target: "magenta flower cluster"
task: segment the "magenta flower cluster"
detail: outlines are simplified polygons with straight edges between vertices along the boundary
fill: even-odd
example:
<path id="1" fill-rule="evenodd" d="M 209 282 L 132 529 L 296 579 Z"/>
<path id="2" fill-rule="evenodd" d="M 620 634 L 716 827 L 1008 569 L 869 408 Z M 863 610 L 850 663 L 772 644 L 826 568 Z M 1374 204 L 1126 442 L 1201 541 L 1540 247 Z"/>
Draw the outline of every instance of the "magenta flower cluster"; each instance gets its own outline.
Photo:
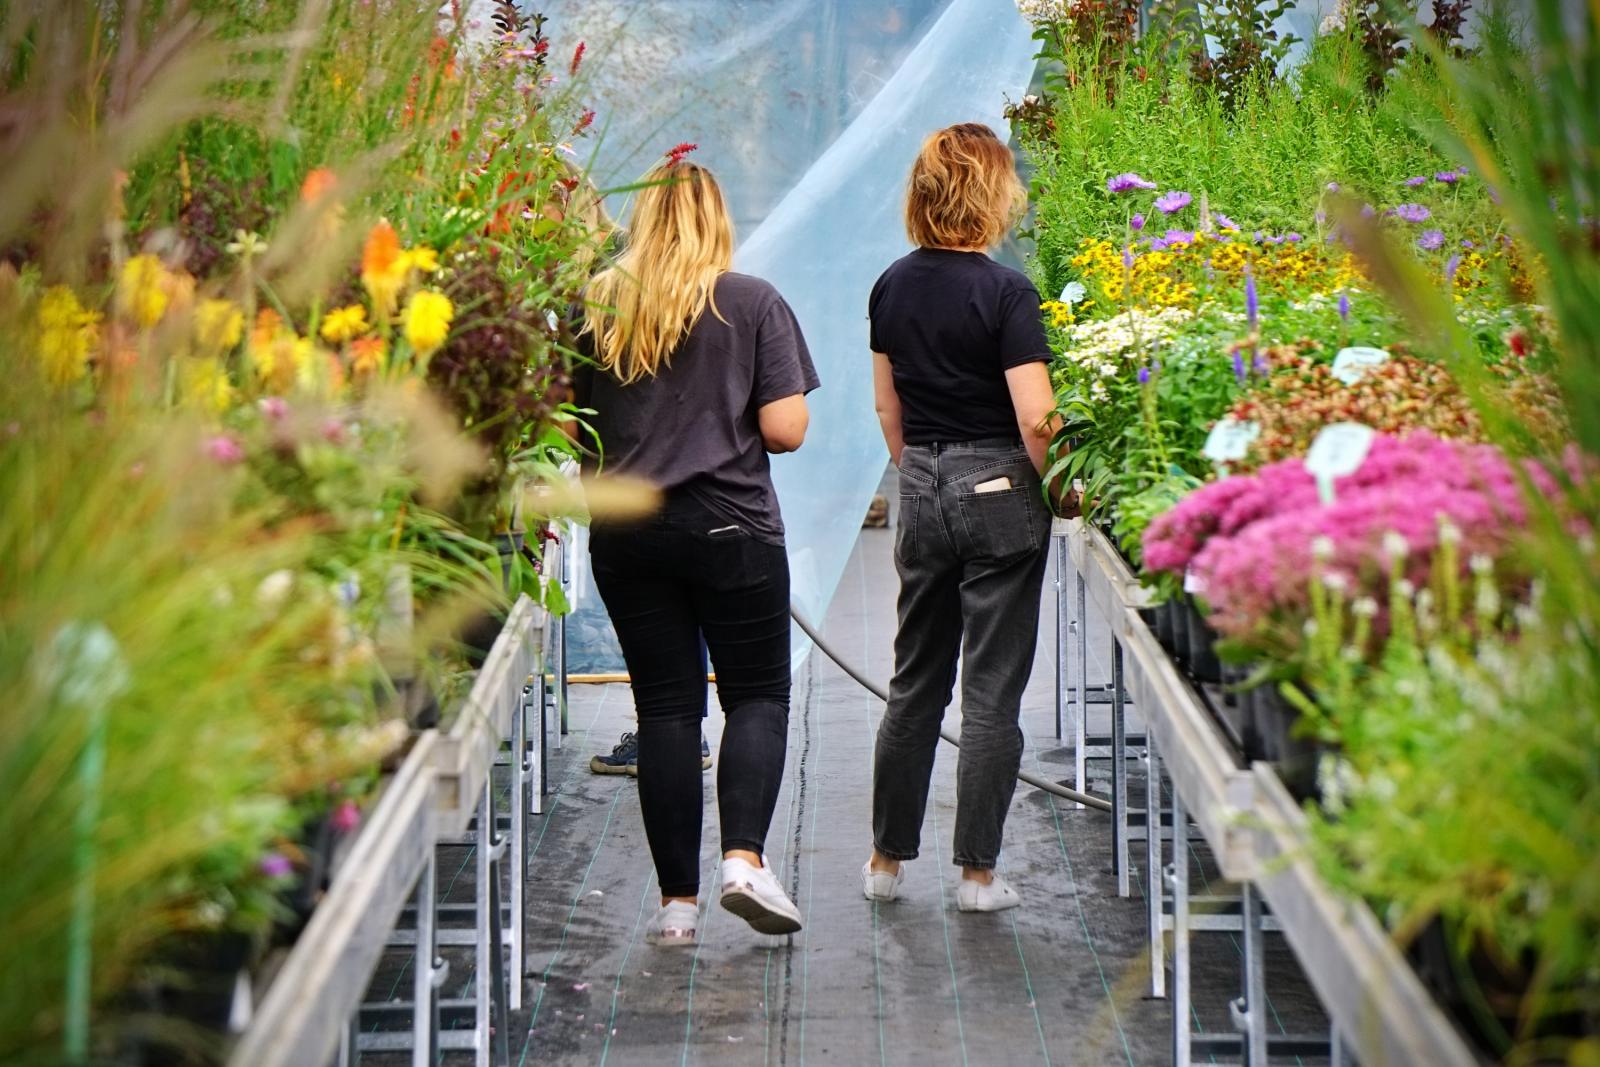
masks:
<path id="1" fill-rule="evenodd" d="M 1402 437 L 1379 435 L 1361 468 L 1336 482 L 1335 503 L 1322 505 L 1313 479 L 1298 458 L 1268 465 L 1253 475 L 1225 478 L 1197 490 L 1151 524 L 1144 537 L 1144 561 L 1151 570 L 1179 574 L 1190 571 L 1203 583 L 1213 626 L 1226 635 L 1243 638 L 1263 626 L 1298 622 L 1309 613 L 1309 578 L 1316 573 L 1341 576 L 1353 596 L 1364 593 L 1383 601 L 1391 561 L 1384 548 L 1385 538 L 1398 533 L 1410 548 L 1404 570 L 1413 582 L 1425 583 L 1443 524 L 1459 531 L 1462 561 L 1477 553 L 1499 557 L 1526 519 L 1515 463 L 1493 446 L 1453 442 L 1421 431 Z M 1525 469 L 1541 491 L 1554 498 L 1557 484 L 1545 469 L 1525 460 Z M 1321 542 L 1326 556 L 1316 555 Z"/>

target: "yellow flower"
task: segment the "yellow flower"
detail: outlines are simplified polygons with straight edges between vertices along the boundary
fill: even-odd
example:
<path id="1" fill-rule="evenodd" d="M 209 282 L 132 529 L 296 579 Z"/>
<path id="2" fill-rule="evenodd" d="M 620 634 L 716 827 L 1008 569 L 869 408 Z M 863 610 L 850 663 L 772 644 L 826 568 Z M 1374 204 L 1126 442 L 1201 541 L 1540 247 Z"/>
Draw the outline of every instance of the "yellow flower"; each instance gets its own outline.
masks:
<path id="1" fill-rule="evenodd" d="M 194 341 L 203 356 L 215 356 L 232 349 L 238 345 L 243 335 L 243 311 L 229 300 L 212 298 L 202 301 L 196 310 L 194 318 Z"/>
<path id="2" fill-rule="evenodd" d="M 350 348 L 350 363 L 352 372 L 359 376 L 379 372 L 384 369 L 387 359 L 387 345 L 383 338 L 375 337 L 364 337 L 353 342 Z"/>
<path id="3" fill-rule="evenodd" d="M 220 413 L 228 409 L 235 399 L 235 390 L 226 372 L 215 357 L 186 362 L 183 374 L 183 396 L 186 402 L 200 409 Z"/>
<path id="4" fill-rule="evenodd" d="M 119 315 L 129 318 L 142 328 L 151 328 L 159 322 L 166 310 L 169 298 L 166 283 L 166 272 L 157 256 L 142 253 L 128 260 L 122 270 L 116 293 L 116 305 Z"/>
<path id="5" fill-rule="evenodd" d="M 401 254 L 401 262 L 407 267 L 423 273 L 432 273 L 438 270 L 439 264 L 437 252 L 429 246 L 422 245 Z"/>
<path id="6" fill-rule="evenodd" d="M 89 354 L 98 336 L 97 326 L 100 316 L 83 308 L 72 290 L 66 286 L 59 285 L 48 288 L 41 297 L 37 313 L 39 331 L 38 350 L 47 381 L 56 387 L 64 387 L 82 379 L 87 375 Z"/>
<path id="7" fill-rule="evenodd" d="M 358 303 L 330 311 L 321 322 L 320 333 L 323 339 L 333 344 L 341 344 L 351 340 L 368 331 L 369 325 L 366 318 L 366 308 Z"/>
<path id="8" fill-rule="evenodd" d="M 438 349 L 446 339 L 453 316 L 453 307 L 449 299 L 436 291 L 423 289 L 415 293 L 407 304 L 404 315 L 404 328 L 406 340 L 419 356 L 428 356 Z"/>

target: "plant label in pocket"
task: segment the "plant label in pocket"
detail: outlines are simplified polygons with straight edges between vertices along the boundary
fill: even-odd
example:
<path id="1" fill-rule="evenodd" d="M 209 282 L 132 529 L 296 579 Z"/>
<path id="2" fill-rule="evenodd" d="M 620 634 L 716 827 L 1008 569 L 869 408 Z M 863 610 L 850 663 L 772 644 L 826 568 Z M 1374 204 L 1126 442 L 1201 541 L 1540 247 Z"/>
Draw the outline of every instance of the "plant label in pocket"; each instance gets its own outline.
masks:
<path id="1" fill-rule="evenodd" d="M 1346 385 L 1353 385 L 1363 377 L 1367 371 L 1388 361 L 1389 355 L 1383 348 L 1359 347 L 1344 347 L 1337 354 L 1333 363 L 1331 374 Z"/>
<path id="2" fill-rule="evenodd" d="M 1219 464 L 1237 461 L 1245 457 L 1251 444 L 1260 436 L 1260 425 L 1253 421 L 1241 421 L 1226 417 L 1217 422 L 1210 432 L 1203 448 L 1203 455 Z"/>
<path id="3" fill-rule="evenodd" d="M 1313 441 L 1304 461 L 1306 469 L 1315 478 L 1321 500 L 1325 505 L 1334 503 L 1334 480 L 1358 471 L 1369 451 L 1376 432 L 1371 428 L 1360 423 L 1342 422 L 1329 425 L 1322 429 Z"/>

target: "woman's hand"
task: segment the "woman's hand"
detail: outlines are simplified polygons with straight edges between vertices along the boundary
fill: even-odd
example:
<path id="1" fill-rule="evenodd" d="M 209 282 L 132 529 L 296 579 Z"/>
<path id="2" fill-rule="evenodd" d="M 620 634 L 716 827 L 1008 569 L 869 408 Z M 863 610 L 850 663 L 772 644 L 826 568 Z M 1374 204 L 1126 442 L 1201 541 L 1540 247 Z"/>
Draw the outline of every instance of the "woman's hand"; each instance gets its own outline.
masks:
<path id="1" fill-rule="evenodd" d="M 1042 475 L 1046 467 L 1046 453 L 1058 427 L 1058 421 L 1054 414 L 1054 396 L 1046 364 L 1041 361 L 1035 361 L 1005 370 L 1006 379 L 1022 441 L 1037 471 Z"/>

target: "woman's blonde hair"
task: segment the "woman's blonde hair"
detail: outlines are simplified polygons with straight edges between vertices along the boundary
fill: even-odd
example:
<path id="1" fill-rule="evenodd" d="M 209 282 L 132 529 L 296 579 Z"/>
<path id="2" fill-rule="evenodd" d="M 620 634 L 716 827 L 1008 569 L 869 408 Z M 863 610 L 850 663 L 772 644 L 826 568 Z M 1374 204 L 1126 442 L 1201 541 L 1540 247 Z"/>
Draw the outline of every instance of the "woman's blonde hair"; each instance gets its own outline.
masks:
<path id="1" fill-rule="evenodd" d="M 708 306 L 720 318 L 712 296 L 716 279 L 732 267 L 733 228 L 720 187 L 709 170 L 686 160 L 655 168 L 645 178 L 636 203 L 625 249 L 614 265 L 596 275 L 587 288 L 584 332 L 593 336 L 597 362 L 625 384 L 656 374 Z"/>
<path id="2" fill-rule="evenodd" d="M 927 137 L 909 176 L 905 210 L 906 231 L 912 242 L 922 247 L 983 248 L 994 246 L 1020 218 L 1026 206 L 1026 192 L 1016 174 L 1012 153 L 988 126 L 977 123 L 963 123 L 944 128 Z"/>

